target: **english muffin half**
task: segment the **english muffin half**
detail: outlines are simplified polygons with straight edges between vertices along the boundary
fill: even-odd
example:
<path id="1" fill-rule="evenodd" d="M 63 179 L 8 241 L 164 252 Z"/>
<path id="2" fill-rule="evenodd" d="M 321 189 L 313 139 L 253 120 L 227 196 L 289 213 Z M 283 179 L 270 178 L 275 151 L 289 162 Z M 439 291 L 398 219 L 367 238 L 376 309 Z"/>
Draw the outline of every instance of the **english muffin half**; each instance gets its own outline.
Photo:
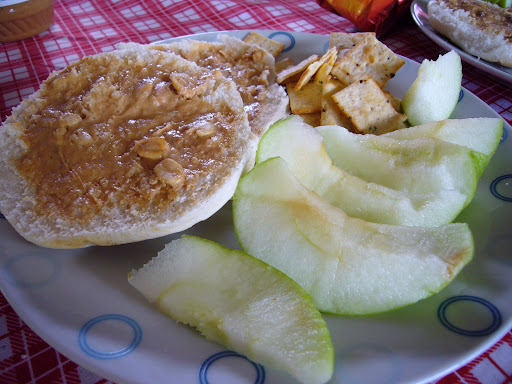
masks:
<path id="1" fill-rule="evenodd" d="M 254 44 L 247 43 L 237 38 L 224 34 L 219 34 L 217 38 L 218 42 L 208 42 L 191 39 L 187 39 L 165 44 L 152 44 L 145 46 L 150 49 L 166 51 L 175 53 L 203 67 L 211 70 L 216 69 L 220 70 L 225 77 L 235 82 L 242 98 L 252 130 L 257 136 L 261 137 L 271 124 L 288 115 L 289 100 L 284 88 L 276 83 L 275 59 L 268 51 Z"/>
<path id="2" fill-rule="evenodd" d="M 86 57 L 51 75 L 42 84 L 39 90 L 16 107 L 0 129 L 0 210 L 17 231 L 29 241 L 45 247 L 72 248 L 93 245 L 112 245 L 148 239 L 184 230 L 212 215 L 231 198 L 240 176 L 254 155 L 257 139 L 250 128 L 242 99 L 235 83 L 223 76 L 220 71 L 206 69 L 173 53 L 146 49 L 136 45 L 110 52 Z"/>

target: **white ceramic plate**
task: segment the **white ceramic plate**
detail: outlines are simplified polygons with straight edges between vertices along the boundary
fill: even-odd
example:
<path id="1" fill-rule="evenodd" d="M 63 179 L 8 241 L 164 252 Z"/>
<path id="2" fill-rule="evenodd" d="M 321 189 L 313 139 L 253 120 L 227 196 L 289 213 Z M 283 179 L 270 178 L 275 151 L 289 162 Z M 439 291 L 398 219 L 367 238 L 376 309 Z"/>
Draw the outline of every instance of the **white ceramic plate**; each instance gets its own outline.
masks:
<path id="1" fill-rule="evenodd" d="M 57 350 L 92 372 L 119 383 L 155 384 L 162 383 L 240 384 L 245 383 L 285 384 L 295 382 L 286 374 L 254 364 L 246 359 L 204 339 L 193 330 L 178 324 L 155 309 L 127 282 L 127 273 L 145 263 L 178 234 L 154 240 L 113 247 L 94 247 L 76 250 L 55 250 L 41 248 L 26 242 L 15 232 L 6 220 L 0 220 L 0 289 L 23 320 Z M 469 361 L 498 341 L 512 327 L 512 262 L 509 251 L 512 246 L 512 141 L 506 136 L 483 176 L 475 199 L 462 215 L 462 219 L 468 221 L 474 233 L 476 244 L 476 257 L 452 284 L 440 293 L 417 304 L 392 312 L 374 316 L 352 317 L 326 316 L 336 353 L 335 371 L 332 383 L 421 383 L 446 374 Z M 322 53 L 329 42 L 326 36 L 298 33 L 259 31 L 285 43 L 287 47 L 282 55 L 301 59 L 313 53 Z M 232 226 L 231 209 L 229 204 L 210 219 L 186 231 L 218 242 L 229 247 L 238 247 Z M 453 117 L 498 116 L 493 110 L 465 89 Z M 415 77 L 419 64 L 408 60 L 388 86 L 391 91 L 401 98 Z M 196 35 L 197 39 L 214 40 L 216 33 Z M 228 32 L 243 39 L 247 32 Z"/>
<path id="2" fill-rule="evenodd" d="M 413 0 L 410 7 L 412 16 L 415 22 L 421 30 L 426 35 L 434 42 L 448 51 L 453 50 L 457 52 L 461 57 L 461 59 L 484 71 L 508 82 L 512 82 L 512 68 L 509 68 L 496 63 L 489 62 L 472 55 L 466 52 L 451 42 L 451 41 L 435 31 L 429 22 L 428 17 L 427 8 L 428 0 Z"/>

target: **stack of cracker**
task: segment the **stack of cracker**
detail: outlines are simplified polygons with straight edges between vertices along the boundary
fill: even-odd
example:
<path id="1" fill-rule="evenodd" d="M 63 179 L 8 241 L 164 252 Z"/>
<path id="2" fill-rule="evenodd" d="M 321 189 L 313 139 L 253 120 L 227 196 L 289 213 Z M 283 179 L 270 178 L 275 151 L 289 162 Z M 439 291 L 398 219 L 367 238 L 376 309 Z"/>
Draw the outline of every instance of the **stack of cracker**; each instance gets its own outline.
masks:
<path id="1" fill-rule="evenodd" d="M 400 112 L 400 100 L 395 97 L 384 89 L 387 83 L 405 62 L 376 38 L 375 33 L 331 33 L 329 41 L 329 48 L 323 56 L 313 55 L 296 65 L 287 58 L 276 63 L 278 74 L 277 82 L 285 85 L 290 99 L 290 108 L 292 113 L 302 116 L 306 122 L 313 126 L 328 125 L 340 125 L 355 133 L 368 134 L 381 134 L 405 127 L 407 116 Z"/>

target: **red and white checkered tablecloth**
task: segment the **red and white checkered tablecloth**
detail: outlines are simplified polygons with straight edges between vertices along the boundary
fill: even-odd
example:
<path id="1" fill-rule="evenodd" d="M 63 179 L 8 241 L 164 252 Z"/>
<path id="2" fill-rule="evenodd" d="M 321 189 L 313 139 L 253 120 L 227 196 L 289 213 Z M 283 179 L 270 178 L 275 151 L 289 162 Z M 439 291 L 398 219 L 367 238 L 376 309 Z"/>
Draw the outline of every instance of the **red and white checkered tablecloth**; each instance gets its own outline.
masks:
<path id="1" fill-rule="evenodd" d="M 146 43 L 183 35 L 223 30 L 269 29 L 327 34 L 333 31 L 355 31 L 353 24 L 335 13 L 330 7 L 315 0 L 148 0 L 144 1 L 128 0 L 55 0 L 55 21 L 50 30 L 32 38 L 17 42 L 0 44 L 0 114 L 3 122 L 12 108 L 26 96 L 34 92 L 51 71 L 61 68 L 85 55 L 112 50 L 118 42 L 132 41 Z M 0 384 L 27 383 L 75 383 L 88 384 L 108 382 L 74 363 L 47 344 L 22 321 L 0 293 Z M 512 331 L 509 331 L 500 341 L 472 362 L 436 382 L 438 384 L 495 384 L 512 383 Z M 489 105 L 508 122 L 512 123 L 512 86 L 465 63 L 463 85 Z M 419 62 L 425 58 L 434 59 L 444 51 L 428 39 L 413 23 L 407 15 L 398 26 L 381 39 L 396 52 Z"/>

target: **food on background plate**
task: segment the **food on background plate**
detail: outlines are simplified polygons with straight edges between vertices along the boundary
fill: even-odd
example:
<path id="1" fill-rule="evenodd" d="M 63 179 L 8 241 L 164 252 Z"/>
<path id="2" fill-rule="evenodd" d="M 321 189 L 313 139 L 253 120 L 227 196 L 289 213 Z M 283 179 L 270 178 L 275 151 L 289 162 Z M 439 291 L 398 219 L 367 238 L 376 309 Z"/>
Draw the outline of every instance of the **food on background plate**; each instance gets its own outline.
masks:
<path id="1" fill-rule="evenodd" d="M 319 127 L 315 129 L 296 115 L 276 123 L 268 130 L 259 143 L 256 162 L 260 163 L 274 157 L 280 157 L 285 160 L 291 171 L 305 187 L 315 192 L 327 202 L 341 209 L 350 216 L 378 223 L 413 226 L 435 226 L 451 223 L 473 197 L 481 171 L 487 164 L 498 145 L 502 130 L 502 119 L 472 119 L 448 120 L 408 129 L 395 131 L 398 141 L 391 135 L 363 136 L 350 133 L 342 127 Z M 372 168 L 371 161 L 376 156 L 390 179 L 405 177 L 401 185 L 373 182 L 335 165 L 325 147 L 323 133 L 332 150 L 346 154 L 345 145 L 351 148 L 350 156 L 358 167 Z M 364 149 L 364 141 L 369 137 L 375 150 Z M 422 178 L 422 169 L 425 174 L 435 174 L 435 178 L 428 180 Z M 426 184 L 413 190 L 413 179 Z M 386 152 L 391 150 L 401 153 L 386 156 Z M 470 148 L 475 144 L 482 153 L 477 153 L 475 148 Z M 433 153 L 437 153 L 434 160 L 429 159 Z M 401 132 L 408 136 L 400 137 Z M 442 140 L 445 135 L 449 141 Z M 344 144 L 338 146 L 338 140 Z M 404 157 L 409 152 L 409 159 Z"/>
<path id="2" fill-rule="evenodd" d="M 231 198 L 240 175 L 253 165 L 258 138 L 269 125 L 285 113 L 288 99 L 284 91 L 275 82 L 274 59 L 270 54 L 254 46 L 248 47 L 255 52 L 244 64 L 252 73 L 259 71 L 258 83 L 236 84 L 221 74 L 227 70 L 226 64 L 221 68 L 200 66 L 175 54 L 134 44 L 129 44 L 113 52 L 86 57 L 51 75 L 42 84 L 40 89 L 21 103 L 4 123 L 0 132 L 0 145 L 2 152 L 0 159 L 0 210 L 17 231 L 28 240 L 44 247 L 71 248 L 93 245 L 113 245 L 157 237 L 184 230 L 212 215 Z M 226 38 L 227 51 L 247 48 L 248 44 Z M 253 100 L 243 99 L 244 87 L 250 88 L 246 95 L 257 94 Z"/>
<path id="3" fill-rule="evenodd" d="M 401 102 L 401 107 L 411 125 L 421 125 L 433 121 L 438 121 L 448 119 L 452 114 L 455 109 L 459 99 L 462 81 L 462 65 L 460 57 L 455 51 L 451 51 L 443 55 L 440 55 L 437 60 L 423 60 L 418 71 L 417 77 L 408 89 Z"/>
<path id="4" fill-rule="evenodd" d="M 492 62 L 496 62 L 504 66 L 512 67 L 512 8 L 503 8 L 498 5 L 482 0 L 429 0 L 428 5 L 428 19 L 433 28 L 439 33 L 445 36 L 468 53 L 482 59 Z"/>
<path id="5" fill-rule="evenodd" d="M 259 164 L 241 178 L 233 199 L 233 213 L 235 230 L 242 250 L 281 271 L 301 285 L 311 296 L 319 311 L 340 314 L 360 315 L 382 312 L 409 305 L 434 294 L 449 284 L 472 258 L 474 249 L 471 232 L 467 224 L 459 223 L 433 227 L 417 227 L 377 224 L 350 217 L 342 210 L 332 206 L 316 194 L 304 187 L 292 173 L 283 159 L 276 157 Z"/>
<path id="6" fill-rule="evenodd" d="M 334 353 L 329 331 L 324 320 L 308 294 L 290 278 L 264 263 L 238 250 L 227 249 L 215 243 L 196 237 L 184 236 L 166 245 L 158 255 L 142 267 L 129 273 L 129 282 L 160 310 L 177 321 L 193 326 L 208 339 L 245 355 L 254 361 L 286 371 L 303 383 L 326 383 L 333 375 Z"/>

